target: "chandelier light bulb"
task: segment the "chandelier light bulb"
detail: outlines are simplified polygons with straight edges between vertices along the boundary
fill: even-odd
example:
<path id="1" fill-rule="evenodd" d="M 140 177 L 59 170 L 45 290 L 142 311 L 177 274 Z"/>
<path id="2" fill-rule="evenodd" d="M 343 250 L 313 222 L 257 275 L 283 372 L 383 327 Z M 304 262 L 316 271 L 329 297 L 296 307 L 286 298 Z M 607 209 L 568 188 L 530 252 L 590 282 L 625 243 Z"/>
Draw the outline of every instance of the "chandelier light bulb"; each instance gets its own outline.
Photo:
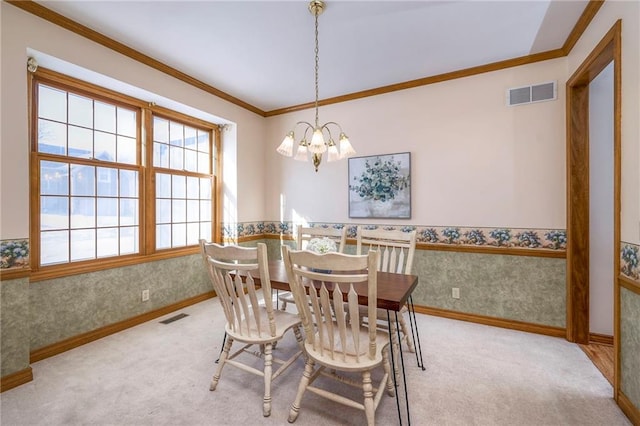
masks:
<path id="1" fill-rule="evenodd" d="M 333 140 L 334 139 L 330 139 L 328 145 L 328 156 L 327 161 L 330 162 L 335 161 L 340 159 L 340 155 L 338 149 L 338 148 Z"/>
<path id="2" fill-rule="evenodd" d="M 292 131 L 291 130 L 283 140 L 281 144 L 277 149 L 277 152 L 284 156 L 291 157 L 293 153 L 294 136 L 294 132 Z"/>
<path id="3" fill-rule="evenodd" d="M 355 154 L 356 154 L 356 152 L 350 143 L 348 138 L 345 133 L 341 133 L 340 136 L 339 140 L 340 146 L 340 157 L 342 158 L 346 158 Z"/>
<path id="4" fill-rule="evenodd" d="M 327 151 L 327 147 L 324 141 L 324 137 L 320 128 L 316 128 L 313 133 L 310 146 L 309 147 L 310 152 L 316 154 L 321 154 Z"/>
<path id="5" fill-rule="evenodd" d="M 305 141 L 304 138 L 300 143 L 299 145 L 295 156 L 294 159 L 298 161 L 306 161 L 308 160 L 307 153 L 308 152 L 306 139 Z"/>

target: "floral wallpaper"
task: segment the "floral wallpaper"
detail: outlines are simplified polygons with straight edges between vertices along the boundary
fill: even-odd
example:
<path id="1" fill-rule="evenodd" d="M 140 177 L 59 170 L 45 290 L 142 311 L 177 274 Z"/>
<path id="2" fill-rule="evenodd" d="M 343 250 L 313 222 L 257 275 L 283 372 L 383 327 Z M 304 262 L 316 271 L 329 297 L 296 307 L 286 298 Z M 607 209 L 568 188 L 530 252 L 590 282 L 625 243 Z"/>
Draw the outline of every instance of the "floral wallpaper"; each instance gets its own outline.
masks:
<path id="1" fill-rule="evenodd" d="M 639 262 L 640 254 L 639 256 L 640 246 L 631 244 L 630 243 L 622 242 L 621 245 L 621 273 L 626 276 L 632 279 L 640 281 L 640 266 Z"/>
<path id="2" fill-rule="evenodd" d="M 438 245 L 450 245 L 484 247 L 498 247 L 532 249 L 566 250 L 566 230 L 553 229 L 482 228 L 476 227 L 445 227 L 402 225 L 372 225 L 360 224 L 368 229 L 380 228 L 408 232 L 417 229 L 417 242 Z M 270 235 L 279 235 L 292 236 L 296 226 L 291 222 L 277 222 L 260 221 L 239 223 L 235 225 L 227 224 L 223 225 L 223 235 L 225 239 L 235 240 L 253 236 Z M 0 269 L 10 269 L 27 268 L 29 264 L 29 241 L 25 238 L 0 241 Z M 621 274 L 640 282 L 640 246 L 625 242 L 621 242 L 620 264 Z M 356 238 L 357 224 L 326 223 L 309 223 L 310 226 L 342 228 L 346 226 L 348 238 Z"/>
<path id="3" fill-rule="evenodd" d="M 399 230 L 407 232 L 417 229 L 417 242 L 424 243 L 446 245 L 535 248 L 566 250 L 566 231 L 553 229 L 484 228 L 472 227 L 440 227 L 405 225 L 372 225 L 360 224 L 368 229 L 381 228 L 391 230 Z M 247 237 L 262 234 L 288 235 L 292 236 L 295 226 L 292 222 L 248 222 L 237 224 L 235 228 L 229 224 L 224 227 L 224 237 L 231 239 Z M 346 226 L 348 238 L 355 238 L 358 225 L 352 224 L 328 223 L 310 223 L 309 226 L 332 227 L 340 229 Z"/>
<path id="4" fill-rule="evenodd" d="M 16 240 L 4 240 L 0 242 L 0 269 L 17 268 L 27 268 L 29 265 L 29 241 L 26 239 L 18 239 Z"/>

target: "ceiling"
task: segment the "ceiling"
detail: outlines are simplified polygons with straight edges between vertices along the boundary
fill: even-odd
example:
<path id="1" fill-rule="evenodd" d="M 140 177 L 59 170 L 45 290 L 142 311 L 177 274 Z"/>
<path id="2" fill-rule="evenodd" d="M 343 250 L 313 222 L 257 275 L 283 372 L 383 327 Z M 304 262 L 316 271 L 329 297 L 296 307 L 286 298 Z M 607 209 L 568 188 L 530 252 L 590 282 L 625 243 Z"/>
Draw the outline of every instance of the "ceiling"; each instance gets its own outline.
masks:
<path id="1" fill-rule="evenodd" d="M 588 4 L 587 0 L 481 1 L 353 1 L 327 0 L 324 12 L 319 18 L 319 98 L 324 99 L 354 93 L 561 48 Z M 264 111 L 271 111 L 314 101 L 314 17 L 308 10 L 308 1 L 108 1 L 84 0 L 80 1 L 37 1 L 41 5 Z"/>

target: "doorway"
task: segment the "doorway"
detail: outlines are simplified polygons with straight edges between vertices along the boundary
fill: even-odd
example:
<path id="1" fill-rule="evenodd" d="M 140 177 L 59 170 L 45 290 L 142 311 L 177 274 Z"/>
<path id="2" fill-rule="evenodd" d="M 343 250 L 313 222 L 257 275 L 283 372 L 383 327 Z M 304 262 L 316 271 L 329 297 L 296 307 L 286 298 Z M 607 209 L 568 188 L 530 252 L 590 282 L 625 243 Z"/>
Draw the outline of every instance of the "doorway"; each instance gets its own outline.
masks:
<path id="1" fill-rule="evenodd" d="M 619 352 L 617 337 L 619 333 L 619 312 L 618 305 L 619 287 L 618 282 L 620 242 L 621 119 L 621 21 L 618 21 L 604 37 L 567 82 L 567 265 L 567 340 L 581 344 L 588 344 L 590 339 L 589 273 L 590 210 L 589 157 L 589 85 L 609 64 L 613 62 L 613 245 L 614 325 L 613 330 L 615 355 L 614 370 L 614 396 L 616 393 L 618 376 Z"/>

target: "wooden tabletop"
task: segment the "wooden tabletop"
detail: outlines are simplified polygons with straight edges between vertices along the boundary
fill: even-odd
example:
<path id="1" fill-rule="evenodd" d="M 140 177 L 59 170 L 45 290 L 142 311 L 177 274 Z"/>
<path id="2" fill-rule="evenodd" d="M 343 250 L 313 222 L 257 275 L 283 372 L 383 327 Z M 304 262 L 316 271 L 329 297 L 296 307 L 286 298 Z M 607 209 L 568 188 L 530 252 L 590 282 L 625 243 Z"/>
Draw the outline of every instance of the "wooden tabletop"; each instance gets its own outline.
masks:
<path id="1" fill-rule="evenodd" d="M 414 275 L 409 275 L 381 272 L 377 272 L 377 307 L 383 309 L 395 311 L 399 311 L 406 303 L 408 298 L 418 284 L 418 277 Z M 272 289 L 281 290 L 290 290 L 284 262 L 274 260 L 269 262 L 269 272 Z M 357 292 L 360 305 L 366 305 L 368 302 L 366 283 L 355 283 L 353 289 Z M 327 290 L 333 291 L 333 283 L 326 283 Z"/>

